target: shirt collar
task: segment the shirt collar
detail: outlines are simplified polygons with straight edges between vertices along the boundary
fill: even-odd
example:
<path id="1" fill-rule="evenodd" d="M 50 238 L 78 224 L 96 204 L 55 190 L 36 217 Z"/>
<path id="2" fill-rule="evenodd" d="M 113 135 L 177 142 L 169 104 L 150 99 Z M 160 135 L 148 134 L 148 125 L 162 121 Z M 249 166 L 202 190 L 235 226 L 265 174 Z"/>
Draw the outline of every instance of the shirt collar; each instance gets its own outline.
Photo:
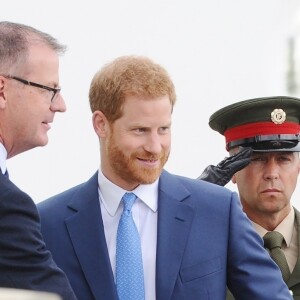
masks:
<path id="1" fill-rule="evenodd" d="M 3 174 L 6 172 L 6 166 L 7 152 L 3 144 L 1 142 L 0 144 L 0 167 Z"/>
<path id="2" fill-rule="evenodd" d="M 294 228 L 295 216 L 294 209 L 292 208 L 288 215 L 283 219 L 283 221 L 273 230 L 279 232 L 282 234 L 287 245 L 288 248 L 292 240 L 293 228 Z M 254 222 L 252 222 L 254 227 L 259 235 L 262 237 L 268 232 L 266 229 Z"/>
<path id="3" fill-rule="evenodd" d="M 99 194 L 104 206 L 110 215 L 113 216 L 115 215 L 120 203 L 123 196 L 127 191 L 116 185 L 106 178 L 103 174 L 101 170 L 99 170 L 98 175 Z M 150 184 L 141 184 L 135 189 L 131 191 L 144 203 L 153 211 L 156 212 L 158 207 L 158 184 L 159 178 L 154 183 Z"/>

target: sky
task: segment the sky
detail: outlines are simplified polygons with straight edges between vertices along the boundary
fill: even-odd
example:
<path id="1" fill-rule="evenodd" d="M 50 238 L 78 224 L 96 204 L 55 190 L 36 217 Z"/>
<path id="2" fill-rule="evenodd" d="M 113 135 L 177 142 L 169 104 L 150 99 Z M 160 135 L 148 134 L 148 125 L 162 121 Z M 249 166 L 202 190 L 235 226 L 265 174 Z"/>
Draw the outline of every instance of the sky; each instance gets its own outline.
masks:
<path id="1" fill-rule="evenodd" d="M 122 55 L 140 55 L 147 56 L 167 69 L 176 86 L 177 100 L 173 113 L 172 134 L 172 151 L 165 168 L 172 173 L 194 178 L 198 177 L 207 165 L 216 164 L 227 155 L 224 138 L 209 127 L 208 122 L 210 115 L 225 105 L 252 98 L 285 95 L 300 96 L 300 91 L 289 92 L 287 88 L 287 75 L 289 71 L 289 39 L 294 38 L 298 50 L 300 38 L 300 4 L 298 0 L 188 0 L 184 1 L 170 0 L 158 0 L 144 1 L 140 0 L 80 1 L 61 1 L 56 0 L 49 2 L 30 0 L 25 1 L 12 0 L 3 2 L 1 9 L 1 20 L 23 23 L 49 33 L 69 48 L 60 61 L 60 83 L 62 87 L 62 93 L 67 105 L 67 113 L 57 114 L 49 134 L 49 143 L 46 147 L 36 148 L 9 159 L 7 163 L 11 179 L 38 202 L 89 179 L 100 166 L 99 146 L 97 137 L 93 129 L 88 99 L 89 88 L 92 77 L 103 65 Z M 291 203 L 300 209 L 300 187 L 297 188 Z M 236 191 L 236 186 L 230 183 L 226 187 Z M 298 55 L 295 54 L 296 68 L 296 79 L 298 75 L 297 68 Z"/>

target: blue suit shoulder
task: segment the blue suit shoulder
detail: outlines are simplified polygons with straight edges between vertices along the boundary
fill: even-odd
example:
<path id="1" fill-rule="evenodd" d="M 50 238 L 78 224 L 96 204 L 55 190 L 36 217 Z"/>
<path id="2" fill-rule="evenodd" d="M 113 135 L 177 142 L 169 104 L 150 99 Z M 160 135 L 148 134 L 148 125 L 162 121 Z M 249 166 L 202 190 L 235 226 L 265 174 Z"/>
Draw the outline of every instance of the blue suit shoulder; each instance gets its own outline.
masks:
<path id="1" fill-rule="evenodd" d="M 184 176 L 176 175 L 170 173 L 164 170 L 161 176 L 160 185 L 160 189 L 168 191 L 172 189 L 173 194 L 180 195 L 185 193 L 187 198 L 191 198 L 192 199 L 197 198 L 197 202 L 206 202 L 207 200 L 211 204 L 215 203 L 219 205 L 221 201 L 222 202 L 227 204 L 234 198 L 238 199 L 237 193 L 230 190 L 224 187 L 201 180 L 189 178 Z"/>
<path id="2" fill-rule="evenodd" d="M 54 219 L 63 219 L 71 215 L 78 210 L 83 205 L 90 201 L 94 201 L 98 196 L 98 180 L 97 182 L 98 175 L 97 171 L 89 180 L 83 183 L 77 185 L 63 192 L 53 196 L 37 204 L 37 207 L 43 221 L 45 222 L 45 219 L 50 222 L 51 218 L 51 215 L 53 215 Z M 46 214 L 47 218 L 42 217 Z"/>

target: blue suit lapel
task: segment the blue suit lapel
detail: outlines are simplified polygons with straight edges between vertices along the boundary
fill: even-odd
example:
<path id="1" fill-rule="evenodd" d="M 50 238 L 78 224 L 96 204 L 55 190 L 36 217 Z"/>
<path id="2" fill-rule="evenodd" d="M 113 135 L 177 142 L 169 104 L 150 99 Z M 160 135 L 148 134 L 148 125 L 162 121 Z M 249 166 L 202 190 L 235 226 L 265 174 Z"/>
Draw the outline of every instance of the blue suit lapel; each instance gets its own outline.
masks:
<path id="1" fill-rule="evenodd" d="M 66 225 L 78 259 L 85 277 L 96 300 L 97 299 L 118 299 L 109 257 L 105 238 L 98 194 L 98 173 L 96 173 L 82 188 L 75 198 L 74 197 L 68 206 L 77 212 L 66 220 Z"/>
<path id="2" fill-rule="evenodd" d="M 184 253 L 184 249 L 187 242 L 191 225 L 193 218 L 193 209 L 184 200 L 188 198 L 190 194 L 175 177 L 164 171 L 160 178 L 158 204 L 158 224 L 157 245 L 156 278 L 156 300 L 164 300 L 171 299 L 171 297 L 178 275 L 182 258 Z"/>

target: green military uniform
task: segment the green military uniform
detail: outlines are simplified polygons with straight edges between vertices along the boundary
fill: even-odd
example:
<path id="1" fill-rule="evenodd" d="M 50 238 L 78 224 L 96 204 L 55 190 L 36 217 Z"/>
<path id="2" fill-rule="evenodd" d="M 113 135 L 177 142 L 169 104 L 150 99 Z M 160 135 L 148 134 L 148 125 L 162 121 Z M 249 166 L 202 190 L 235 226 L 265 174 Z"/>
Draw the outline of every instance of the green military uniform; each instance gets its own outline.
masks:
<path id="1" fill-rule="evenodd" d="M 298 236 L 298 258 L 295 266 L 290 278 L 287 283 L 287 284 L 289 288 L 293 293 L 293 298 L 296 300 L 300 300 L 300 255 L 299 251 L 300 247 L 300 213 L 298 210 L 294 209 L 295 211 L 296 229 Z"/>
<path id="2" fill-rule="evenodd" d="M 294 207 L 295 213 L 296 230 L 298 235 L 298 258 L 295 266 L 290 278 L 289 279 L 287 283 L 288 287 L 292 291 L 294 300 L 300 300 L 300 255 L 299 251 L 300 247 L 300 212 L 296 209 Z M 232 300 L 236 299 L 234 297 L 228 289 L 226 300 Z"/>

